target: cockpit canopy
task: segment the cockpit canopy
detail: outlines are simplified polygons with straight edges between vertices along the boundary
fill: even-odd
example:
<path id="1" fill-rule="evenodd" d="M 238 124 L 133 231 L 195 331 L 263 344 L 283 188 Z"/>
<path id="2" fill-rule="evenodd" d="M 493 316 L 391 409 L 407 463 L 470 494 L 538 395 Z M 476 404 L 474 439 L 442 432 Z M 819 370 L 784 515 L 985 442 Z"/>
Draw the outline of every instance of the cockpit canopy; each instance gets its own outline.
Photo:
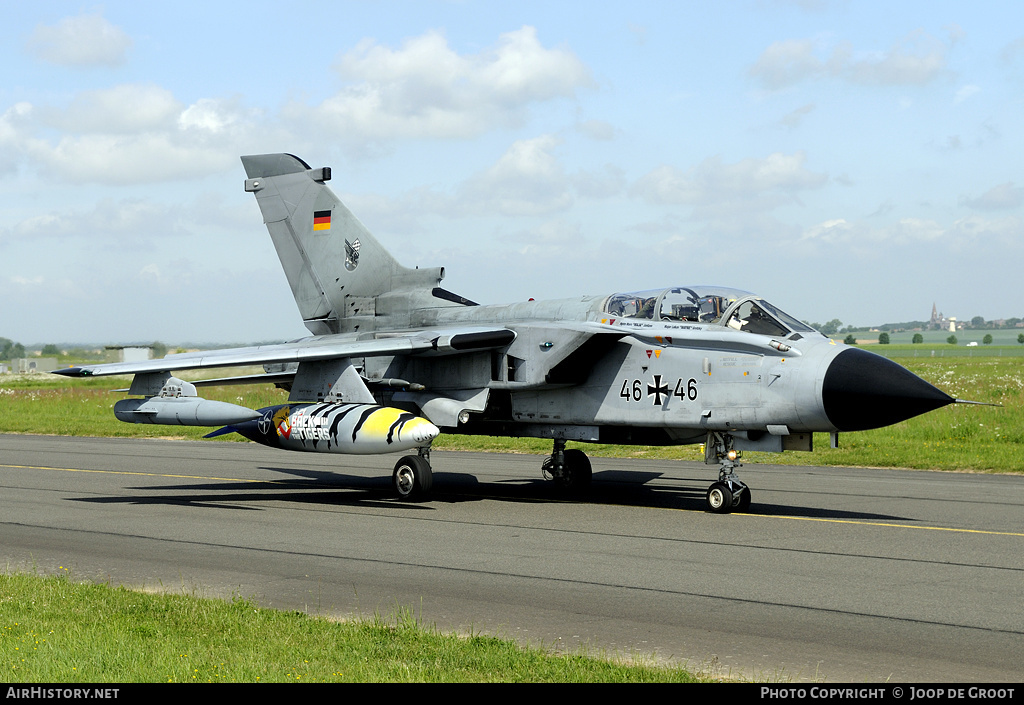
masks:
<path id="1" fill-rule="evenodd" d="M 615 294 L 606 299 L 604 313 L 623 318 L 648 319 L 654 321 L 686 321 L 728 326 L 738 330 L 759 334 L 785 337 L 795 332 L 814 332 L 814 329 L 803 323 L 761 298 L 748 292 L 722 287 L 698 286 Z"/>

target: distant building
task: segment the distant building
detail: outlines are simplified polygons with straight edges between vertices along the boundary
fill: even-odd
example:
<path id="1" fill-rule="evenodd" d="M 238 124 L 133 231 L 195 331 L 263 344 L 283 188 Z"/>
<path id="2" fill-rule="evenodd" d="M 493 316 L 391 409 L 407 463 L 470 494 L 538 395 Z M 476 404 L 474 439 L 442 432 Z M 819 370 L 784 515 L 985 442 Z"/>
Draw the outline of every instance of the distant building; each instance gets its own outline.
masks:
<path id="1" fill-rule="evenodd" d="M 935 330 L 947 330 L 954 333 L 957 329 L 963 329 L 963 323 L 957 324 L 957 319 L 954 317 L 947 317 L 942 313 L 938 311 L 934 302 L 931 317 L 929 322 L 928 329 Z"/>
<path id="2" fill-rule="evenodd" d="M 152 346 L 140 346 L 105 346 L 106 354 L 109 361 L 114 362 L 138 362 L 152 359 L 152 355 L 153 351 Z"/>
<path id="3" fill-rule="evenodd" d="M 10 361 L 11 364 L 10 371 L 15 374 L 27 374 L 39 372 L 49 372 L 57 369 L 57 358 L 52 358 L 35 357 L 31 358 L 15 358 Z"/>

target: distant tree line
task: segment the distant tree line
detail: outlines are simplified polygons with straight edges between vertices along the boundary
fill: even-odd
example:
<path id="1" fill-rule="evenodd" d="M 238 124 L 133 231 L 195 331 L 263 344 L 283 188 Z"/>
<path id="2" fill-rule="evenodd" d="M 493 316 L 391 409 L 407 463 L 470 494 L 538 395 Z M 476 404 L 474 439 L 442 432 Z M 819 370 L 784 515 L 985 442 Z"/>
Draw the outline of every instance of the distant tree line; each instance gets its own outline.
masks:
<path id="1" fill-rule="evenodd" d="M 825 324 L 813 323 L 806 321 L 802 321 L 806 324 L 827 336 L 833 335 L 840 331 L 842 323 L 839 319 L 833 319 Z"/>
<path id="2" fill-rule="evenodd" d="M 913 330 L 928 330 L 931 322 L 921 321 L 907 321 L 905 322 L 887 323 L 876 326 L 850 326 L 837 330 L 841 333 L 851 332 L 860 332 L 874 330 L 890 332 L 897 332 Z M 1015 317 L 1004 319 L 999 323 L 992 321 L 986 321 L 982 316 L 974 316 L 969 323 L 965 322 L 965 328 L 972 329 L 1012 329 L 1017 327 L 1024 319 Z M 826 332 L 817 324 L 809 324 L 821 331 Z"/>
<path id="3" fill-rule="evenodd" d="M 19 358 L 24 358 L 26 354 L 25 347 L 20 343 L 16 343 L 9 339 L 0 337 L 0 360 L 9 360 Z"/>
<path id="4" fill-rule="evenodd" d="M 1003 319 L 998 323 L 994 321 L 986 321 L 982 316 L 976 316 L 971 319 L 970 327 L 974 329 L 1007 329 L 1016 328 L 1024 319 L 1014 317 Z"/>
<path id="5" fill-rule="evenodd" d="M 853 333 L 873 330 L 868 328 L 856 328 L 852 327 L 840 328 L 841 323 L 838 319 L 835 319 L 824 325 L 803 321 L 808 325 L 829 336 L 839 333 L 848 333 L 843 340 L 846 345 L 856 345 L 857 340 Z M 879 344 L 891 344 L 890 331 L 895 332 L 901 330 L 900 328 L 887 329 L 885 325 L 874 330 L 880 330 L 878 338 Z M 921 333 L 915 333 L 912 338 L 912 344 L 923 344 L 924 338 Z M 982 340 L 983 344 L 988 345 L 992 344 L 993 338 L 991 334 L 986 334 Z M 956 345 L 959 339 L 954 335 L 950 335 L 946 340 L 947 344 Z M 1024 344 L 1024 332 L 1017 336 L 1018 344 Z M 889 324 L 895 326 L 904 324 Z"/>
<path id="6" fill-rule="evenodd" d="M 29 353 L 23 344 L 15 342 L 6 338 L 0 337 L 0 360 L 10 360 L 28 357 Z M 40 349 L 39 353 L 45 357 L 57 357 L 63 354 L 56 344 L 47 344 Z"/>

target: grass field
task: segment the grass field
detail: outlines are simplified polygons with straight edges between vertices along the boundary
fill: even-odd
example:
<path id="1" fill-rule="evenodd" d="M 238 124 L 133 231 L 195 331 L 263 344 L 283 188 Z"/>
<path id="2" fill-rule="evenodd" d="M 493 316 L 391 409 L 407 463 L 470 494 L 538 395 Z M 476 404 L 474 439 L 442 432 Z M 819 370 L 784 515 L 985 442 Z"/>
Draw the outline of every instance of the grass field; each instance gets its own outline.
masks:
<path id="1" fill-rule="evenodd" d="M 841 465 L 992 472 L 1024 472 L 1024 358 L 998 355 L 905 357 L 893 356 L 898 362 L 954 397 L 1003 405 L 998 407 L 953 405 L 887 428 L 841 435 L 839 449 L 830 448 L 827 434 L 816 434 L 814 453 L 747 454 L 744 461 L 812 465 Z M 118 423 L 112 412 L 113 404 L 124 395 L 109 390 L 129 386 L 129 378 L 70 379 L 54 375 L 0 376 L 0 432 L 64 435 L 199 439 L 211 429 Z M 549 454 L 551 441 L 537 440 L 443 435 L 433 443 L 436 450 L 462 450 Z M 661 458 L 699 461 L 703 458 L 698 446 L 656 447 L 587 444 L 582 446 L 590 456 Z M 286 401 L 286 393 L 265 385 L 205 388 L 202 396 L 256 408 Z M 888 345 L 871 349 L 888 348 L 889 353 L 921 347 Z M 234 433 L 210 442 L 246 441 Z"/>
<path id="2" fill-rule="evenodd" d="M 979 347 L 988 348 L 1002 346 L 1024 350 L 1024 346 L 1017 342 L 1017 338 L 1024 329 L 969 329 L 961 330 L 951 333 L 947 330 L 890 332 L 890 339 L 893 344 L 912 344 L 913 336 L 920 333 L 924 342 L 913 346 L 918 348 L 925 347 L 933 348 L 946 347 L 964 347 L 970 342 L 977 342 Z M 860 339 L 870 339 L 876 342 L 880 332 L 859 332 L 853 334 Z M 955 335 L 957 342 L 957 346 L 950 346 L 947 342 L 949 335 Z M 990 335 L 993 342 L 989 345 L 984 345 L 983 341 L 986 335 Z M 846 336 L 838 334 L 834 337 L 841 339 Z"/>
<path id="3" fill-rule="evenodd" d="M 698 677 L 683 669 L 622 661 L 600 653 L 555 654 L 487 636 L 443 634 L 418 622 L 409 611 L 386 618 L 376 615 L 360 620 L 337 622 L 301 613 L 265 609 L 247 600 L 221 601 L 193 596 L 145 593 L 106 585 L 79 583 L 67 576 L 0 575 L 0 681 L 28 683 L 287 682 L 698 682 Z"/>

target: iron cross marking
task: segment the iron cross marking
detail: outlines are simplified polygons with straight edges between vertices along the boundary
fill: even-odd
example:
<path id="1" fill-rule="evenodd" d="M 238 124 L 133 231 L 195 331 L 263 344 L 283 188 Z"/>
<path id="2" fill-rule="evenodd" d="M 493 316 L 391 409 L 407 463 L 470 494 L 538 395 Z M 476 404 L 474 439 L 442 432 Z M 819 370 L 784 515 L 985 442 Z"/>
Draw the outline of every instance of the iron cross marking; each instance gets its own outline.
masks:
<path id="1" fill-rule="evenodd" d="M 661 375 L 654 375 L 654 385 L 649 384 L 647 387 L 647 395 L 655 397 L 654 404 L 656 406 L 662 406 L 662 396 L 669 396 L 668 385 L 661 382 Z"/>

